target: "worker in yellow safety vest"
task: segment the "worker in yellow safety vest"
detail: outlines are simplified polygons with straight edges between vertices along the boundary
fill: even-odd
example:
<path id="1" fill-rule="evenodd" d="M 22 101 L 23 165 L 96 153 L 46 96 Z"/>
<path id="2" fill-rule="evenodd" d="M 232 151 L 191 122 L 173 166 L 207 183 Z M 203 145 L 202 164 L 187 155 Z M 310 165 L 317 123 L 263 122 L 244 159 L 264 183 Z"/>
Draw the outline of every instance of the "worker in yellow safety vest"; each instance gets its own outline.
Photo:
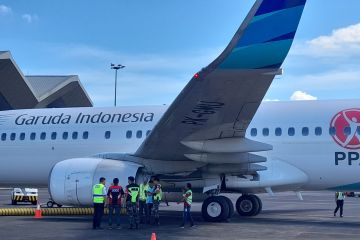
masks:
<path id="1" fill-rule="evenodd" d="M 102 176 L 99 181 L 99 183 L 94 185 L 92 190 L 93 196 L 94 215 L 93 218 L 93 229 L 102 229 L 101 226 L 101 219 L 103 215 L 104 211 L 105 200 L 107 195 L 106 186 L 105 188 L 106 179 Z"/>
<path id="2" fill-rule="evenodd" d="M 147 196 L 147 190 L 149 185 L 148 184 L 148 179 L 146 178 L 144 178 L 143 183 L 140 184 L 139 189 L 140 187 L 139 198 L 139 213 L 140 223 L 145 223 L 145 217 L 149 215 L 148 211 L 147 210 L 147 206 L 146 202 Z"/>
<path id="3" fill-rule="evenodd" d="M 335 217 L 337 212 L 340 208 L 340 217 L 343 217 L 343 208 L 344 204 L 345 194 L 344 192 L 337 192 L 336 191 L 335 196 L 336 207 L 334 211 L 334 215 Z"/>
<path id="4" fill-rule="evenodd" d="M 139 226 L 138 211 L 137 207 L 138 205 L 140 188 L 138 184 L 135 183 L 135 179 L 133 176 L 129 176 L 131 177 L 128 177 L 128 181 L 129 185 L 126 186 L 126 192 L 125 190 L 126 196 L 126 201 L 127 211 L 129 218 L 129 229 L 133 229 L 135 227 L 137 230 Z"/>
<path id="5" fill-rule="evenodd" d="M 184 188 L 184 193 L 182 196 L 182 200 L 179 202 L 178 203 L 179 205 L 182 201 L 184 203 L 183 220 L 182 224 L 179 226 L 182 228 L 184 228 L 187 220 L 190 221 L 190 226 L 192 227 L 194 226 L 194 222 L 191 213 L 191 208 L 193 195 L 192 191 L 192 187 L 191 183 L 187 183 L 185 189 Z"/>
<path id="6" fill-rule="evenodd" d="M 159 206 L 162 199 L 162 188 L 159 182 L 159 178 L 157 177 L 153 177 L 154 188 L 153 197 L 153 203 L 152 214 L 154 217 L 154 224 L 158 226 L 159 224 L 160 226 L 159 217 Z"/>

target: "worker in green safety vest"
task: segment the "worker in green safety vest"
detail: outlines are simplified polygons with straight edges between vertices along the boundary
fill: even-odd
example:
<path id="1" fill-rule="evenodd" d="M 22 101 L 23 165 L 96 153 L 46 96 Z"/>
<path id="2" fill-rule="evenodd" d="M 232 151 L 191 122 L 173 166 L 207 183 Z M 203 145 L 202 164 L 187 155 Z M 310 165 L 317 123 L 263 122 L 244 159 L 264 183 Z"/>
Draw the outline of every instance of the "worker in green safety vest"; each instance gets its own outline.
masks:
<path id="1" fill-rule="evenodd" d="M 130 223 L 129 229 L 133 229 L 134 228 L 138 229 L 139 226 L 138 211 L 137 207 L 138 205 L 140 188 L 138 184 L 135 183 L 135 179 L 133 176 L 129 176 L 131 177 L 128 177 L 128 181 L 129 185 L 126 186 L 126 192 L 125 190 L 126 195 L 126 199 L 127 211 L 129 218 L 129 225 Z"/>
<path id="2" fill-rule="evenodd" d="M 147 205 L 146 206 L 147 190 L 149 185 L 148 184 L 148 179 L 145 177 L 143 181 L 144 182 L 140 184 L 139 189 L 140 187 L 139 198 L 139 213 L 140 223 L 145 223 L 145 216 L 148 216 Z"/>
<path id="3" fill-rule="evenodd" d="M 105 186 L 106 180 L 104 177 L 100 177 L 99 183 L 94 185 L 92 190 L 93 198 L 94 213 L 93 220 L 93 229 L 102 229 L 101 226 L 101 219 L 103 215 L 106 196 L 107 194 L 106 188 Z"/>
<path id="4" fill-rule="evenodd" d="M 179 226 L 183 229 L 185 225 L 188 220 L 190 222 L 190 226 L 192 227 L 194 226 L 194 222 L 191 213 L 191 208 L 193 195 L 192 191 L 192 187 L 191 183 L 187 183 L 185 189 L 184 188 L 184 193 L 182 196 L 182 200 L 179 202 L 178 203 L 179 205 L 182 201 L 184 203 L 183 220 L 182 224 Z"/>
<path id="5" fill-rule="evenodd" d="M 334 211 L 334 216 L 336 216 L 338 210 L 340 209 L 340 217 L 343 217 L 343 208 L 344 204 L 345 194 L 344 192 L 337 192 L 336 191 L 335 196 L 336 207 Z"/>
<path id="6" fill-rule="evenodd" d="M 154 217 L 154 224 L 156 225 L 160 225 L 159 218 L 159 206 L 162 199 L 162 188 L 159 182 L 159 178 L 157 177 L 153 177 L 154 190 L 153 195 L 153 203 L 152 214 Z"/>

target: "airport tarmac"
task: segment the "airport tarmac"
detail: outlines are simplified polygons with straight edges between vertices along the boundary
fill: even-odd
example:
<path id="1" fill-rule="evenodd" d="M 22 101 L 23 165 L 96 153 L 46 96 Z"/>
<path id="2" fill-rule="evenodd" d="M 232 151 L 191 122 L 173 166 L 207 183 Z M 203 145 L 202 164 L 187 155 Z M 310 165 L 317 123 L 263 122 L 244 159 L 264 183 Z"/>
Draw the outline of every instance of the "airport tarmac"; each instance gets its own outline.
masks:
<path id="1" fill-rule="evenodd" d="M 121 218 L 123 230 L 91 230 L 91 216 L 82 216 L 44 217 L 38 220 L 28 216 L 0 217 L 0 239 L 91 239 L 150 239 L 151 233 L 155 231 L 158 240 L 169 239 L 190 239 L 194 240 L 221 239 L 353 239 L 360 236 L 360 198 L 346 198 L 344 214 L 344 218 L 333 217 L 333 209 L 335 204 L 333 192 L 303 192 L 304 201 L 300 201 L 294 193 L 281 193 L 271 196 L 265 194 L 259 195 L 263 201 L 263 213 L 255 217 L 247 218 L 239 217 L 236 213 L 230 223 L 207 223 L 202 221 L 200 211 L 201 203 L 194 203 L 193 208 L 196 227 L 182 229 L 178 227 L 181 221 L 181 206 L 171 202 L 168 208 L 164 203 L 161 208 L 161 227 L 142 226 L 140 230 L 128 230 L 126 217 Z M 0 190 L 0 207 L 9 207 L 10 198 L 7 190 Z M 40 197 L 44 202 L 49 198 L 45 190 L 40 190 Z M 237 195 L 229 195 L 234 202 Z M 32 205 L 22 204 L 17 207 L 27 207 Z M 103 226 L 107 227 L 105 215 Z"/>

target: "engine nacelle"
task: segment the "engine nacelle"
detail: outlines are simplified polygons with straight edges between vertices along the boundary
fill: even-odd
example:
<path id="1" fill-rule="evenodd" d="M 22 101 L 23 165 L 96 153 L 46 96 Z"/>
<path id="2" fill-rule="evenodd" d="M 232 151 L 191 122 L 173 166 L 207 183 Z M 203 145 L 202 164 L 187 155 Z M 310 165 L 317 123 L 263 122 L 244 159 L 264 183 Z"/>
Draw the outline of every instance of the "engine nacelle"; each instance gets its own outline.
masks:
<path id="1" fill-rule="evenodd" d="M 62 161 L 56 164 L 50 172 L 49 181 L 49 191 L 52 198 L 56 203 L 64 205 L 92 205 L 92 186 L 99 182 L 100 177 L 106 177 L 106 186 L 109 187 L 114 177 L 119 178 L 120 183 L 123 187 L 127 185 L 128 180 L 126 179 L 130 176 L 136 177 L 141 166 L 141 165 L 135 163 L 122 161 L 96 158 L 78 158 L 74 159 L 70 159 Z"/>

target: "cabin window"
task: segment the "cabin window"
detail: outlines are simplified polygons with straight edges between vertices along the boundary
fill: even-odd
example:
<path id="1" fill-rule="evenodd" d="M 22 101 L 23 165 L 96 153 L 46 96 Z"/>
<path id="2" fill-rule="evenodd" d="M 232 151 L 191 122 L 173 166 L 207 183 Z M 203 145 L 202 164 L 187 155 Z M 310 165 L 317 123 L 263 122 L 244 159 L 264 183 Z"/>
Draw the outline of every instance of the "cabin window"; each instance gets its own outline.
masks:
<path id="1" fill-rule="evenodd" d="M 73 132 L 72 135 L 72 139 L 76 140 L 78 137 L 78 132 Z"/>
<path id="2" fill-rule="evenodd" d="M 57 138 L 57 133 L 56 132 L 52 132 L 51 135 L 51 139 L 54 140 Z"/>
<path id="3" fill-rule="evenodd" d="M 126 132 L 126 138 L 130 139 L 131 137 L 132 139 L 132 130 L 131 132 L 130 130 Z"/>
<path id="4" fill-rule="evenodd" d="M 349 127 L 345 127 L 344 130 L 344 134 L 347 136 L 351 135 L 351 128 Z"/>
<path id="5" fill-rule="evenodd" d="M 84 132 L 83 133 L 83 139 L 88 139 L 89 135 L 89 133 L 90 132 L 86 131 Z"/>
<path id="6" fill-rule="evenodd" d="M 288 130 L 288 135 L 290 136 L 294 136 L 295 134 L 295 128 L 294 127 L 290 127 Z"/>
<path id="7" fill-rule="evenodd" d="M 251 136 L 256 137 L 257 135 L 257 129 L 256 128 L 252 128 L 250 132 Z"/>
<path id="8" fill-rule="evenodd" d="M 21 133 L 20 136 L 20 140 L 24 140 L 25 138 L 25 133 Z"/>
<path id="9" fill-rule="evenodd" d="M 277 136 L 281 136 L 282 134 L 282 129 L 280 128 L 276 128 L 275 131 L 275 135 Z"/>
<path id="10" fill-rule="evenodd" d="M 302 135 L 304 136 L 308 136 L 309 134 L 309 128 L 307 127 L 303 127 L 302 130 Z"/>
<path id="11" fill-rule="evenodd" d="M 317 136 L 321 136 L 322 134 L 322 128 L 320 127 L 316 127 L 315 130 L 315 135 Z"/>
<path id="12" fill-rule="evenodd" d="M 46 133 L 44 132 L 43 131 L 40 135 L 40 139 L 43 140 L 47 139 L 46 138 Z"/>
<path id="13" fill-rule="evenodd" d="M 138 138 L 142 138 L 142 130 L 141 132 L 140 130 L 136 132 L 136 137 Z"/>
<path id="14" fill-rule="evenodd" d="M 68 134 L 69 136 L 68 132 L 63 132 L 63 135 L 62 136 L 63 140 L 67 140 L 68 138 Z"/>
<path id="15" fill-rule="evenodd" d="M 6 133 L 2 133 L 1 136 L 1 140 L 3 141 L 7 140 L 6 139 L 7 134 Z"/>
<path id="16" fill-rule="evenodd" d="M 14 141 L 16 137 L 16 133 L 11 133 L 10 138 L 11 141 Z"/>
<path id="17" fill-rule="evenodd" d="M 111 132 L 110 131 L 106 131 L 105 134 L 105 138 L 108 139 L 111 137 Z"/>
<path id="18" fill-rule="evenodd" d="M 329 130 L 329 134 L 332 136 L 335 136 L 336 134 L 336 128 L 335 127 L 331 127 Z"/>
<path id="19" fill-rule="evenodd" d="M 269 136 L 269 131 L 270 133 L 269 128 L 264 128 L 262 132 L 263 134 L 263 136 Z"/>
<path id="20" fill-rule="evenodd" d="M 36 136 L 36 133 L 34 132 L 33 131 L 30 135 L 30 140 L 35 140 Z"/>

